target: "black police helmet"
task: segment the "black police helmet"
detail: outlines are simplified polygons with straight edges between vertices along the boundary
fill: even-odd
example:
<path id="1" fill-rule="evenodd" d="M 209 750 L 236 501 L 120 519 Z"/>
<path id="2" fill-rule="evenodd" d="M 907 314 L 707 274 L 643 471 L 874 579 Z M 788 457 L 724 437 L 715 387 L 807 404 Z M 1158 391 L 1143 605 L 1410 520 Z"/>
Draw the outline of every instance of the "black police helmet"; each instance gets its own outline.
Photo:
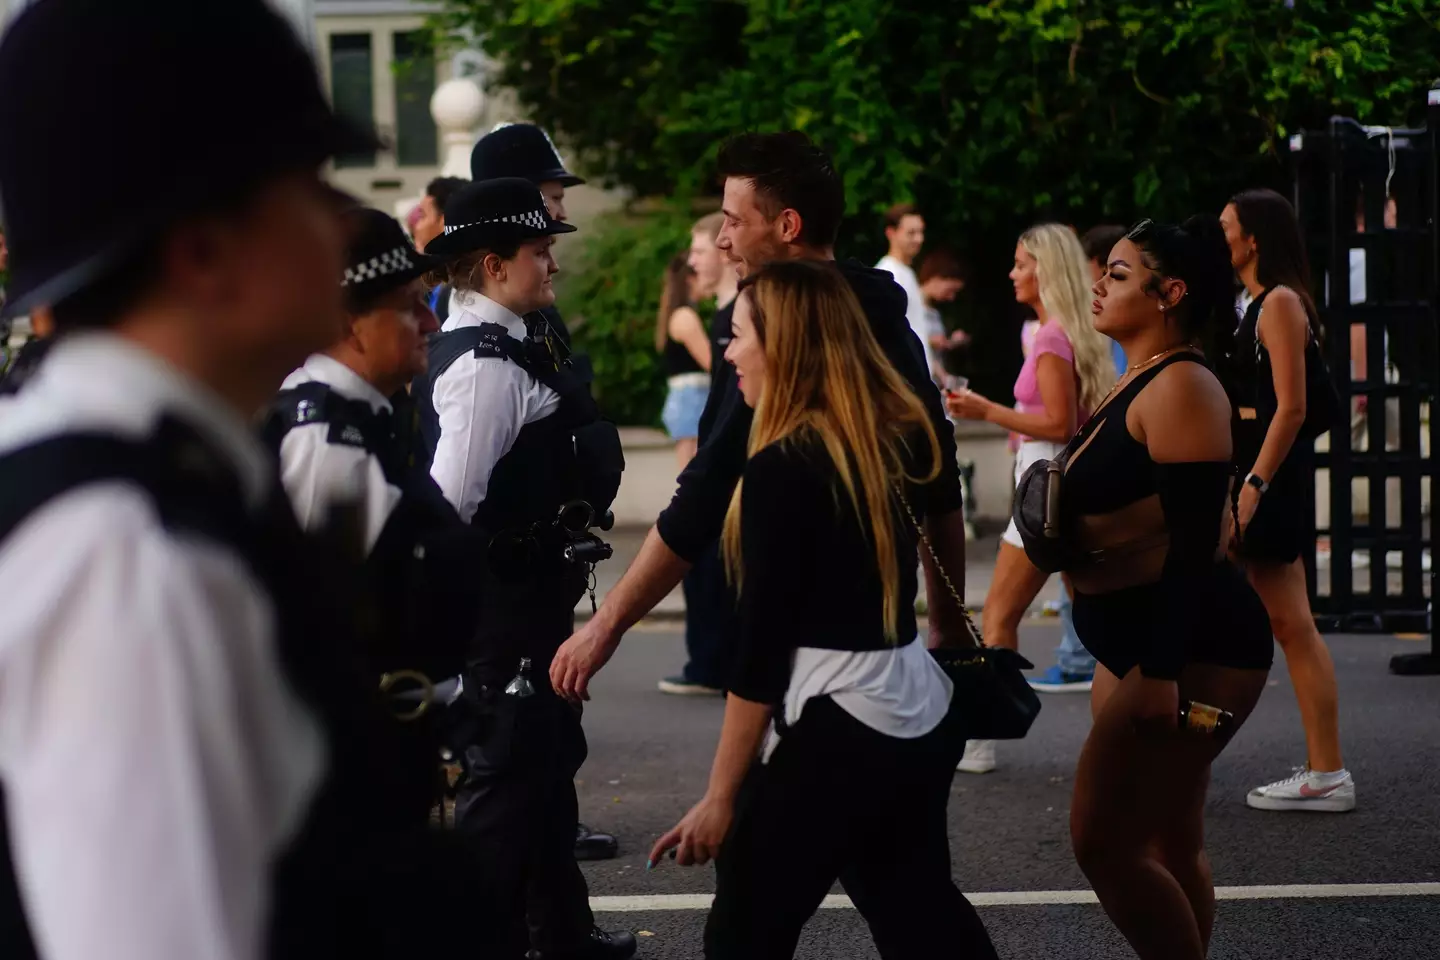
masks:
<path id="1" fill-rule="evenodd" d="M 211 209 L 274 177 L 318 167 L 329 156 L 378 148 L 373 132 L 337 117 L 324 99 L 313 60 L 288 23 L 262 0 L 145 0 L 144 4 L 103 0 L 39 0 L 19 14 L 0 40 L 0 209 L 11 251 L 8 314 L 62 301 L 101 279 L 127 255 L 184 217 Z"/>

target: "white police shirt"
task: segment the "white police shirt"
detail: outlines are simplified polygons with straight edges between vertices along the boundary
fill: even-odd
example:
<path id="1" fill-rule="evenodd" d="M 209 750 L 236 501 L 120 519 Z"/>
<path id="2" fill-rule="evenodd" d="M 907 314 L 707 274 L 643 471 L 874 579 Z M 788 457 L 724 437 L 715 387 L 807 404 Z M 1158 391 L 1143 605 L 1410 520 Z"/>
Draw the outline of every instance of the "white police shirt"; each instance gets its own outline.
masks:
<path id="1" fill-rule="evenodd" d="M 524 426 L 553 414 L 560 406 L 560 396 L 509 359 L 489 357 L 478 358 L 468 351 L 451 364 L 433 384 L 432 402 L 438 417 L 440 434 L 431 467 L 431 476 L 465 522 L 469 522 L 486 496 L 490 478 L 497 463 L 509 451 Z M 522 340 L 528 335 L 522 318 L 480 293 L 456 291 L 452 299 L 452 311 L 441 329 L 445 332 L 486 323 L 504 326 L 511 337 Z"/>
<path id="2" fill-rule="evenodd" d="M 281 676 L 274 605 L 239 556 L 209 540 L 164 529 L 147 494 L 124 481 L 81 486 L 48 502 L 0 543 L 0 580 L 6 596 L 0 623 L 0 768 L 16 875 L 39 953 L 48 960 L 255 960 L 264 950 L 272 861 L 299 825 L 324 771 L 321 729 Z M 20 395 L 0 401 L 0 454 L 64 432 L 84 430 L 142 439 L 166 413 L 199 430 L 231 463 L 250 504 L 258 510 L 270 485 L 270 457 L 245 421 L 213 395 L 154 356 L 110 333 L 86 333 L 61 341 Z"/>
<path id="3" fill-rule="evenodd" d="M 372 550 L 390 516 L 400 501 L 403 491 L 387 481 L 379 459 L 361 446 L 328 442 L 329 424 L 307 423 L 293 427 L 284 435 L 279 452 L 282 481 L 302 527 L 312 531 L 325 526 L 332 503 L 358 497 L 362 506 L 366 554 Z M 324 383 L 345 399 L 366 402 L 375 412 L 391 411 L 389 400 L 351 368 L 327 355 L 313 355 L 284 381 L 283 390 L 311 382 Z"/>

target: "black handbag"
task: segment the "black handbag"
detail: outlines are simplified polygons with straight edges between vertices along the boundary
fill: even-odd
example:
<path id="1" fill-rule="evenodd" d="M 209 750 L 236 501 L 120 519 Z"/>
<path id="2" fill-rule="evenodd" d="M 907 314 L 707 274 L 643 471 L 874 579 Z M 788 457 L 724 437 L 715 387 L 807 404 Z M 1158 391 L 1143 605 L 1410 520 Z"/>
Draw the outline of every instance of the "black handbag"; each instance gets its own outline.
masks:
<path id="1" fill-rule="evenodd" d="M 1039 697 L 1029 685 L 1021 670 L 1033 669 L 1034 665 L 1017 652 L 1007 648 L 987 647 L 965 604 L 904 497 L 896 490 L 902 505 L 966 623 L 969 644 L 929 650 L 931 654 L 952 682 L 953 688 L 951 711 L 958 715 L 959 730 L 965 739 L 1019 739 L 1025 737 L 1041 708 Z"/>

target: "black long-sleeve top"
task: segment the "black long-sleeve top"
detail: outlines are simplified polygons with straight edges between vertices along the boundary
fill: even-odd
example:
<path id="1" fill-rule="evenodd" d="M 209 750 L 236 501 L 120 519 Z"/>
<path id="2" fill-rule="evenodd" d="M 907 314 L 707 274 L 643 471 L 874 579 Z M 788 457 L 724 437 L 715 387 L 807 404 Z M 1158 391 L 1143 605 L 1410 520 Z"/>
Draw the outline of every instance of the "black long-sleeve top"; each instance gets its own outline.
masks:
<path id="1" fill-rule="evenodd" d="M 732 376 L 712 382 L 712 400 L 716 405 L 713 427 L 681 476 L 673 499 L 657 520 L 658 531 L 669 549 L 692 563 L 718 538 L 733 491 L 746 465 L 746 453 L 753 411 L 746 405 Z M 953 429 L 946 418 L 940 394 L 927 369 L 922 346 L 906 321 L 906 296 L 888 273 L 866 267 L 855 260 L 836 263 L 856 294 L 882 350 L 925 405 L 940 442 L 942 466 L 938 480 L 924 488 L 925 508 L 939 516 L 962 507 L 961 487 L 955 457 Z"/>
<path id="2" fill-rule="evenodd" d="M 775 704 L 783 698 L 791 679 L 792 657 L 798 647 L 845 651 L 886 650 L 912 642 L 918 633 L 914 605 L 917 589 L 917 532 L 896 498 L 890 500 L 899 580 L 896 642 L 886 640 L 881 579 L 863 500 L 858 514 L 825 447 L 814 435 L 792 438 L 761 449 L 744 466 L 741 500 L 741 550 L 743 577 L 740 593 L 740 638 L 729 690 L 748 701 Z M 923 521 L 933 484 L 906 487 L 905 495 L 918 520 Z"/>

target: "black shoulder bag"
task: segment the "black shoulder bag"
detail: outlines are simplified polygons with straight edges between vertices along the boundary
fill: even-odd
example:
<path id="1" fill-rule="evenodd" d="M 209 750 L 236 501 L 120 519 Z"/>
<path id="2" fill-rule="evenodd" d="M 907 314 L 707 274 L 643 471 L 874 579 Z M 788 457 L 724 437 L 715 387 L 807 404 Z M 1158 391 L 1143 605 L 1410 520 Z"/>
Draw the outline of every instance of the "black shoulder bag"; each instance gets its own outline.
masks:
<path id="1" fill-rule="evenodd" d="M 963 600 L 902 493 L 897 489 L 897 495 L 921 542 L 930 555 L 952 599 L 964 617 L 968 630 L 968 645 L 931 649 L 930 653 L 953 683 L 952 710 L 958 712 L 962 731 L 966 739 L 1020 739 L 1026 735 L 1042 707 L 1038 695 L 1032 690 L 1022 672 L 1035 666 L 1016 651 L 1007 648 L 986 646 Z"/>

